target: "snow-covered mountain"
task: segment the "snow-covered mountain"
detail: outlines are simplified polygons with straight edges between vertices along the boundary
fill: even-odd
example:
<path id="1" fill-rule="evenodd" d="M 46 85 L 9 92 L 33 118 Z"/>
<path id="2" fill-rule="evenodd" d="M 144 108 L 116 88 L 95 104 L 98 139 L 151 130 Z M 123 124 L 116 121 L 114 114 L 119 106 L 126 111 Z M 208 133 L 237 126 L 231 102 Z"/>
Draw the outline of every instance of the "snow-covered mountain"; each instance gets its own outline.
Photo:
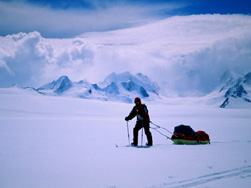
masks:
<path id="1" fill-rule="evenodd" d="M 221 93 L 224 93 L 224 100 L 220 107 L 223 108 L 230 105 L 237 105 L 241 103 L 250 103 L 251 105 L 251 72 L 243 76 L 238 76 L 229 71 L 228 71 L 223 75 L 222 80 L 225 82 L 223 86 L 220 90 Z"/>
<path id="2" fill-rule="evenodd" d="M 208 95 L 201 97 L 193 98 L 190 100 L 186 97 L 171 98 L 160 95 L 161 91 L 157 83 L 153 81 L 146 76 L 140 73 L 133 75 L 129 72 L 125 72 L 120 74 L 112 73 L 105 78 L 103 82 L 96 84 L 92 84 L 84 80 L 73 82 L 66 76 L 62 76 L 50 83 L 48 83 L 43 86 L 36 89 L 28 87 L 23 89 L 31 89 L 36 91 L 41 94 L 48 95 L 73 97 L 89 99 L 94 99 L 106 101 L 115 101 L 131 103 L 135 97 L 140 97 L 147 101 L 166 100 L 167 103 L 190 103 L 193 101 L 194 103 L 201 102 L 205 104 L 210 104 L 218 106 L 222 108 L 230 108 L 250 106 L 251 104 L 251 72 L 243 76 L 238 75 L 230 71 L 226 71 L 221 78 L 220 89 L 216 90 Z"/>
<path id="3" fill-rule="evenodd" d="M 113 73 L 107 76 L 103 82 L 99 84 L 91 84 L 86 81 L 82 80 L 78 82 L 73 82 L 66 76 L 62 76 L 56 80 L 41 87 L 36 90 L 39 92 L 48 95 L 56 95 L 78 97 L 83 98 L 105 100 L 114 101 L 131 102 L 136 96 L 150 100 L 152 100 L 155 98 L 159 98 L 159 88 L 157 84 L 149 79 L 148 77 L 140 73 L 133 75 L 129 72 L 125 72 L 120 74 Z"/>
<path id="4" fill-rule="evenodd" d="M 60 94 L 66 91 L 72 87 L 73 85 L 73 84 L 67 76 L 61 76 L 58 80 L 54 81 L 43 86 L 37 89 L 40 90 L 50 91 L 50 90 L 57 94 Z"/>

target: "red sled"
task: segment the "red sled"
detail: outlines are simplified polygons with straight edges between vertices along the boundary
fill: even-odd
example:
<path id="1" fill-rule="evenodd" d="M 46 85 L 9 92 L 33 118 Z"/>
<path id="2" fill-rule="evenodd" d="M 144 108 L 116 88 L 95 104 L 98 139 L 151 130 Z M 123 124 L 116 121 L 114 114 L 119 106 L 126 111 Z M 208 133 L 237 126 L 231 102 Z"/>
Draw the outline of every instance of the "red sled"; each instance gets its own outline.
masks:
<path id="1" fill-rule="evenodd" d="M 174 132 L 171 138 L 174 144 L 210 144 L 210 141 L 209 136 L 206 132 L 202 131 L 198 131 L 196 132 L 188 125 L 179 125 L 174 128 Z"/>

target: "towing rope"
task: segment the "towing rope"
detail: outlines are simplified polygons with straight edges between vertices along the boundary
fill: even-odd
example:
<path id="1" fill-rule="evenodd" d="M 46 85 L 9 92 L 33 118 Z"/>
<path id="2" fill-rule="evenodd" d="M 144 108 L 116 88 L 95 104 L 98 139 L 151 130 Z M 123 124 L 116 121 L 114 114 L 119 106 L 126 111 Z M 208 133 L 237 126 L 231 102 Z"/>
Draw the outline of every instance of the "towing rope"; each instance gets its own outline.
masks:
<path id="1" fill-rule="evenodd" d="M 171 134 L 173 133 L 171 132 L 167 129 L 158 125 L 153 123 L 153 122 L 150 121 L 151 124 L 157 127 L 149 127 L 154 130 L 160 134 L 168 139 L 172 140 L 171 139 L 171 138 L 159 131 L 158 129 L 162 129 L 170 133 Z"/>

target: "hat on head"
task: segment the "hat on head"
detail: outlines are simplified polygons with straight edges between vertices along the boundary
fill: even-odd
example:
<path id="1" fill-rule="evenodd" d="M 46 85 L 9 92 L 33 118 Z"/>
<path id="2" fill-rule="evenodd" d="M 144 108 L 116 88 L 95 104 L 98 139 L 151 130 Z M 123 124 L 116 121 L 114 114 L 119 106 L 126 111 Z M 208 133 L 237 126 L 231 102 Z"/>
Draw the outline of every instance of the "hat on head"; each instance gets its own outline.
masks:
<path id="1" fill-rule="evenodd" d="M 134 103 L 138 102 L 141 103 L 141 99 L 138 97 L 137 96 L 134 100 Z"/>

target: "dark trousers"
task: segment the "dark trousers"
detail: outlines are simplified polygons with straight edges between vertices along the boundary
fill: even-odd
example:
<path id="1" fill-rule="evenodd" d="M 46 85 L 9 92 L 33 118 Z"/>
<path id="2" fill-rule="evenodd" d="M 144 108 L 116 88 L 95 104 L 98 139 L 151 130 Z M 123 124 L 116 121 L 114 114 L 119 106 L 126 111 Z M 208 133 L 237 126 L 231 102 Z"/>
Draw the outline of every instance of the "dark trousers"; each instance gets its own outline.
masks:
<path id="1" fill-rule="evenodd" d="M 143 127 L 145 131 L 146 136 L 148 141 L 148 144 L 152 145 L 153 143 L 152 139 L 152 135 L 150 131 L 150 128 L 149 121 L 144 121 L 145 120 L 141 121 L 137 121 L 135 126 L 133 130 L 134 140 L 133 138 L 134 142 L 133 142 L 137 147 L 138 143 L 138 131 Z"/>

